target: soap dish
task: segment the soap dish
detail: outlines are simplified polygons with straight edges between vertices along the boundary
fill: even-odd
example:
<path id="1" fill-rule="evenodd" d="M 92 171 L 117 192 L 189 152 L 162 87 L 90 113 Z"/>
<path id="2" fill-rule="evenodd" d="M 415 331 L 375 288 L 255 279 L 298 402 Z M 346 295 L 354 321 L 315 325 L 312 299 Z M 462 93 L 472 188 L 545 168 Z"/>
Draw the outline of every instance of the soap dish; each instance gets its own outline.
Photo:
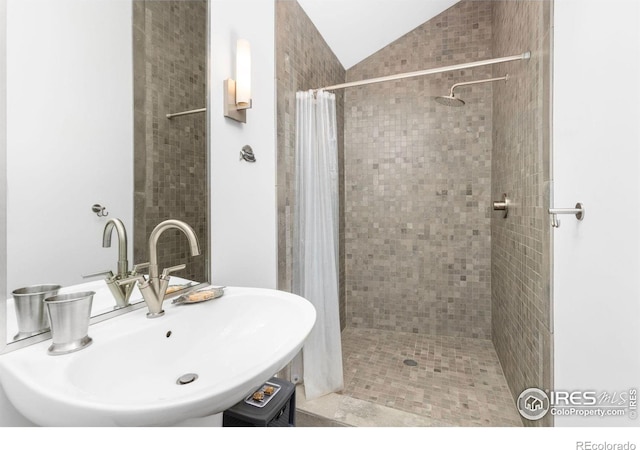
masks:
<path id="1" fill-rule="evenodd" d="M 269 382 L 265 382 L 262 387 L 244 399 L 244 403 L 260 408 L 266 406 L 269 401 L 274 397 L 281 388 L 281 386 L 277 384 Z"/>
<path id="2" fill-rule="evenodd" d="M 199 303 L 215 299 L 221 297 L 224 293 L 224 287 L 210 287 L 185 294 L 173 299 L 172 304 L 190 304 Z"/>
<path id="3" fill-rule="evenodd" d="M 165 295 L 170 295 L 175 293 L 181 290 L 183 290 L 196 285 L 198 283 L 192 282 L 191 282 L 184 284 L 170 285 L 167 289 Z"/>

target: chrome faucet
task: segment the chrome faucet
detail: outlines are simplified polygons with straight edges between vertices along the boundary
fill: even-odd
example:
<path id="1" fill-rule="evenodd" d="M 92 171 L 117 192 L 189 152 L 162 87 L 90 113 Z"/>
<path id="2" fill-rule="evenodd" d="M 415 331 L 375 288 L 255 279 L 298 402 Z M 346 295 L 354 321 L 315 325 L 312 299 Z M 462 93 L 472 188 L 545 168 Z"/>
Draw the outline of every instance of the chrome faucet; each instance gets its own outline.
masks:
<path id="1" fill-rule="evenodd" d="M 129 299 L 133 290 L 133 284 L 129 285 L 121 285 L 118 281 L 123 280 L 136 275 L 138 270 L 149 264 L 142 264 L 134 266 L 133 272 L 129 272 L 127 254 L 127 236 L 125 227 L 122 221 L 116 218 L 111 218 L 105 225 L 103 233 L 103 248 L 111 247 L 112 234 L 115 228 L 118 236 L 118 256 L 117 273 L 115 276 L 112 270 L 109 270 L 83 276 L 86 278 L 102 275 L 106 276 L 105 281 L 112 294 L 116 301 L 116 308 L 121 308 L 129 305 Z"/>
<path id="2" fill-rule="evenodd" d="M 200 255 L 200 248 L 197 236 L 192 228 L 185 222 L 178 220 L 170 219 L 162 222 L 155 227 L 150 234 L 149 243 L 149 277 L 147 281 L 142 275 L 130 277 L 127 279 L 117 281 L 117 285 L 126 285 L 138 281 L 138 285 L 149 310 L 147 314 L 148 319 L 162 316 L 164 312 L 162 305 L 169 282 L 169 274 L 185 268 L 186 264 L 165 268 L 160 275 L 158 263 L 157 252 L 158 239 L 163 232 L 169 229 L 177 229 L 183 232 L 186 236 L 188 240 L 192 256 Z"/>
<path id="3" fill-rule="evenodd" d="M 108 220 L 103 231 L 103 248 L 111 247 L 111 241 L 113 229 L 115 228 L 118 236 L 118 262 L 117 275 L 122 278 L 128 276 L 127 244 L 127 238 L 125 226 L 121 220 L 113 217 L 112 219 Z"/>

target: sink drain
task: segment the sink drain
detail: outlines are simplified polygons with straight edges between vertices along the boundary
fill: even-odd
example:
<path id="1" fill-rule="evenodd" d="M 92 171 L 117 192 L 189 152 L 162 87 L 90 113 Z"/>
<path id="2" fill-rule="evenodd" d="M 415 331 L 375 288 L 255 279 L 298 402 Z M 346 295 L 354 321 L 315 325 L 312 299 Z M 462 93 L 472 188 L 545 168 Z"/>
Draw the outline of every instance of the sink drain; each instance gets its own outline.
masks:
<path id="1" fill-rule="evenodd" d="M 417 366 L 418 364 L 415 360 L 411 359 L 406 359 L 402 362 L 406 365 L 409 366 Z"/>
<path id="2" fill-rule="evenodd" d="M 176 380 L 176 384 L 180 385 L 184 385 L 189 384 L 195 381 L 198 377 L 198 375 L 194 373 L 188 373 L 181 376 Z"/>

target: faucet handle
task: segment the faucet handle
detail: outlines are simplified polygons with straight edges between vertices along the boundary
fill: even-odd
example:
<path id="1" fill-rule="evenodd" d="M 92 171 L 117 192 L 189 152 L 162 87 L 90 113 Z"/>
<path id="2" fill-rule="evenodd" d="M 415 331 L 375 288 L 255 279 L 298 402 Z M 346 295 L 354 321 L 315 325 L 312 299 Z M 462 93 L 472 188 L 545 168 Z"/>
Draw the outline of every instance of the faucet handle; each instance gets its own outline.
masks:
<path id="1" fill-rule="evenodd" d="M 161 276 L 162 279 L 166 279 L 169 274 L 176 271 L 182 270 L 186 268 L 186 264 L 182 264 L 178 265 L 167 268 L 164 269 Z"/>
<path id="2" fill-rule="evenodd" d="M 99 276 L 105 276 L 110 277 L 110 278 L 114 276 L 113 271 L 109 270 L 104 270 L 106 271 L 102 271 L 90 274 L 84 275 L 82 275 L 82 278 L 91 278 Z"/>
<path id="3" fill-rule="evenodd" d="M 139 270 L 149 268 L 150 264 L 149 262 L 147 262 L 143 263 L 135 264 L 132 271 L 132 274 L 136 274 Z"/>
<path id="4" fill-rule="evenodd" d="M 117 280 L 116 283 L 120 286 L 133 283 L 137 281 L 141 284 L 141 285 L 147 281 L 142 274 L 137 276 L 133 276 L 123 279 Z"/>

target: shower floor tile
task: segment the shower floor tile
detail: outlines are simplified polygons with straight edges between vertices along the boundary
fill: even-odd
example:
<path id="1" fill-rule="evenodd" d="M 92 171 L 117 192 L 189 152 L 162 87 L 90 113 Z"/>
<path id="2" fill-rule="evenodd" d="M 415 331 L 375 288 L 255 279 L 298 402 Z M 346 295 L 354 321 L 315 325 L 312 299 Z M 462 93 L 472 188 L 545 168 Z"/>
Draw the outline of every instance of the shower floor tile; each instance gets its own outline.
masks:
<path id="1" fill-rule="evenodd" d="M 477 339 L 436 336 L 368 329 L 346 328 L 342 334 L 342 340 L 345 388 L 341 394 L 354 398 L 429 418 L 433 424 L 455 426 L 523 426 L 516 408 L 491 341 Z M 404 360 L 411 360 L 417 364 L 412 366 L 405 364 Z"/>

